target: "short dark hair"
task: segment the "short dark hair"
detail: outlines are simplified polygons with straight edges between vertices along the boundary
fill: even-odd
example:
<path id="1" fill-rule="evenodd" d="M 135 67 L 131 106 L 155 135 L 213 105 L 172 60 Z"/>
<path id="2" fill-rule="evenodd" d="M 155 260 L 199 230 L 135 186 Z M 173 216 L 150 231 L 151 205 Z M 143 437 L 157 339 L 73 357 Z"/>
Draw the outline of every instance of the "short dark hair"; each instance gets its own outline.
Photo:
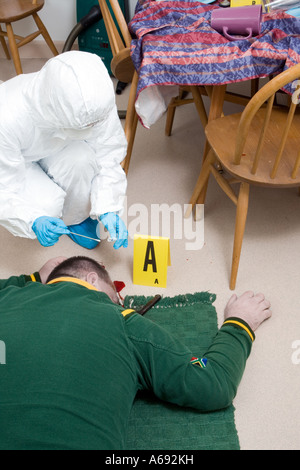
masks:
<path id="1" fill-rule="evenodd" d="M 75 256 L 67 259 L 54 268 L 48 277 L 47 283 L 57 278 L 62 277 L 72 277 L 81 279 L 85 278 L 87 273 L 91 272 L 95 272 L 99 277 L 101 279 L 107 283 L 107 284 L 112 285 L 112 282 L 109 275 L 104 266 L 93 259 L 88 257 L 82 256 Z"/>

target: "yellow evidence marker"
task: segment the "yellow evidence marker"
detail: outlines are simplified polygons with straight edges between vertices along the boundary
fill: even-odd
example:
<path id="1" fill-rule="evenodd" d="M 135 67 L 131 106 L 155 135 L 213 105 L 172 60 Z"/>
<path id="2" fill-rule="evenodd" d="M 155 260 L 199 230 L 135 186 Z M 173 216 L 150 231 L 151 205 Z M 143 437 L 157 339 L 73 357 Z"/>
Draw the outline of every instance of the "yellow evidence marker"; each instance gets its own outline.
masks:
<path id="1" fill-rule="evenodd" d="M 133 273 L 133 283 L 140 285 L 159 287 L 165 288 L 167 285 L 167 268 L 171 265 L 170 250 L 170 242 L 169 238 L 144 235 L 135 235 L 134 238 Z"/>
<path id="2" fill-rule="evenodd" d="M 234 7 L 247 6 L 251 5 L 262 4 L 263 7 L 263 0 L 231 0 L 230 3 L 230 7 Z"/>

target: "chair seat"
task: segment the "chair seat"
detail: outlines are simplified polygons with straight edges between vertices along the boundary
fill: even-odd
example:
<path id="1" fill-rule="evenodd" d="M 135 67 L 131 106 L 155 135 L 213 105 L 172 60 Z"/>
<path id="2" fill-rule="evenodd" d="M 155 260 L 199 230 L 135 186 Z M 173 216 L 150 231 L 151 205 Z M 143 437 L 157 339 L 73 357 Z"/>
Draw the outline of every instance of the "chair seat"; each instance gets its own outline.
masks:
<path id="1" fill-rule="evenodd" d="M 255 175 L 251 174 L 251 168 L 260 134 L 263 124 L 266 110 L 262 107 L 255 116 L 251 125 L 240 164 L 236 166 L 233 162 L 235 150 L 235 143 L 239 122 L 241 117 L 241 113 L 230 115 L 211 121 L 206 127 L 205 132 L 210 144 L 224 168 L 234 177 L 240 180 L 261 186 L 286 187 L 291 186 L 300 187 L 300 169 L 295 179 L 291 177 L 293 167 L 295 163 L 295 156 L 300 150 L 299 146 L 300 136 L 300 113 L 295 114 L 279 168 L 275 178 L 271 179 L 270 175 L 274 160 L 287 116 L 287 112 L 285 108 L 277 108 L 273 109 L 272 118 L 266 133 L 265 145 L 263 147 L 259 165 Z"/>
<path id="2" fill-rule="evenodd" d="M 21 1 L 15 0 L 0 0 L 0 23 L 9 23 L 14 22 L 31 15 L 36 12 L 42 9 L 44 5 L 44 0 L 37 0 L 37 2 L 34 6 L 32 3 L 32 0 L 25 0 Z"/>

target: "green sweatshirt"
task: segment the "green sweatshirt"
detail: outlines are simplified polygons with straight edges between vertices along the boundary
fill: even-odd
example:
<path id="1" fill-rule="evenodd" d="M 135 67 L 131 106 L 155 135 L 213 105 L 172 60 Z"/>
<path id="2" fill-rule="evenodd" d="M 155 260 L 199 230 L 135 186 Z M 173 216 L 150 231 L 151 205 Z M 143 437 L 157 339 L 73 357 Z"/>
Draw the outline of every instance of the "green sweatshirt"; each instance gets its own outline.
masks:
<path id="1" fill-rule="evenodd" d="M 36 272 L 33 276 L 14 277 L 0 282 L 0 341 L 5 344 L 6 358 L 5 364 L 0 364 L 0 450 L 123 450 L 125 443 L 127 424 L 133 402 L 138 390 L 146 389 L 151 390 L 161 399 L 180 405 L 206 411 L 220 409 L 230 405 L 235 395 L 255 336 L 248 325 L 238 319 L 228 319 L 223 325 L 203 358 L 195 358 L 192 351 L 176 340 L 161 327 L 139 314 L 113 303 L 106 294 L 97 291 L 88 283 L 72 278 L 62 278 L 54 281 L 49 285 L 43 285 Z"/>

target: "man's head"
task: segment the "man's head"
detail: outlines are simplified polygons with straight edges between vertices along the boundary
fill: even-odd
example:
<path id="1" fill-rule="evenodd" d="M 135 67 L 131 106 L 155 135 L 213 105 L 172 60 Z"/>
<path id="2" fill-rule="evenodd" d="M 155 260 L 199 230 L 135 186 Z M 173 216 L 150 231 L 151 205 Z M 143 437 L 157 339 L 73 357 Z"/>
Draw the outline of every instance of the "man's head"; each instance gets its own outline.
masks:
<path id="1" fill-rule="evenodd" d="M 73 277 L 87 282 L 92 285 L 98 290 L 107 294 L 114 303 L 119 303 L 118 295 L 114 285 L 109 275 L 104 266 L 91 258 L 82 256 L 77 256 L 75 257 L 68 258 L 55 267 L 49 276 L 46 282 L 62 277 Z"/>

